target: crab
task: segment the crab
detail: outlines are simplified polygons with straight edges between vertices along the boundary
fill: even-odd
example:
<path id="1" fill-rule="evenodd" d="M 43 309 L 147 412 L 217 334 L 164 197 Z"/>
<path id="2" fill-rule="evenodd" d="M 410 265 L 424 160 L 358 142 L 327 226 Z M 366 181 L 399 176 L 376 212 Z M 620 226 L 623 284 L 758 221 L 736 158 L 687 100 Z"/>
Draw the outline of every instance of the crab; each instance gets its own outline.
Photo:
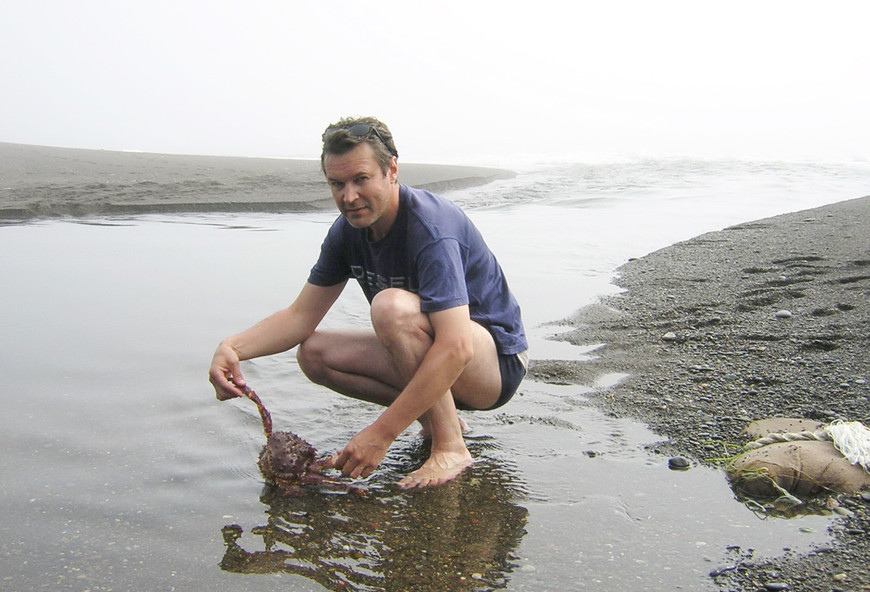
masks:
<path id="1" fill-rule="evenodd" d="M 303 485 L 318 485 L 345 486 L 322 473 L 324 469 L 331 466 L 331 458 L 318 458 L 316 448 L 294 433 L 286 431 L 273 432 L 271 416 L 255 392 L 246 385 L 242 390 L 245 396 L 256 404 L 262 420 L 267 441 L 260 454 L 258 466 L 267 483 L 277 487 L 281 492 L 291 494 L 301 494 Z"/>

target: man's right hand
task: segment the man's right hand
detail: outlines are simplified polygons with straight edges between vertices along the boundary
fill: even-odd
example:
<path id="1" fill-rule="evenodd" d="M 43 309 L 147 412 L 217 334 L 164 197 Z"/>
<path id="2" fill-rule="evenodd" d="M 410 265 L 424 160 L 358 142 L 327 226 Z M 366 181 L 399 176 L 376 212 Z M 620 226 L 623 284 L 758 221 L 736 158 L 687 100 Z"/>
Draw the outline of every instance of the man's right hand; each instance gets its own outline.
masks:
<path id="1" fill-rule="evenodd" d="M 245 396 L 241 389 L 247 385 L 240 369 L 240 360 L 236 351 L 225 342 L 221 342 L 214 355 L 209 373 L 209 379 L 215 390 L 217 399 L 222 401 Z"/>

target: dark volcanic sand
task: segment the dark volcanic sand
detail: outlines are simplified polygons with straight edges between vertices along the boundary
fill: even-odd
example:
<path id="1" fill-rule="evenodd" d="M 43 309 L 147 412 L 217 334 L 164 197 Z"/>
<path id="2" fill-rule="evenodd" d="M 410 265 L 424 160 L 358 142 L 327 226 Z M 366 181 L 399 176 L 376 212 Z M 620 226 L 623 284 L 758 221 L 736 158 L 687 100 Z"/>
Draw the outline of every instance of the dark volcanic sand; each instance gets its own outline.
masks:
<path id="1" fill-rule="evenodd" d="M 59 148 L 0 143 L 0 220 L 18 220 L 62 216 L 84 216 L 202 212 L 298 212 L 335 209 L 318 160 L 306 160 L 151 154 Z M 403 163 L 400 167 L 400 179 L 403 183 L 436 191 L 480 185 L 496 179 L 513 177 L 513 172 L 491 168 Z"/>
<path id="2" fill-rule="evenodd" d="M 592 362 L 541 362 L 532 367 L 536 378 L 592 384 L 596 376 L 616 371 L 631 374 L 622 384 L 591 394 L 591 401 L 610 413 L 640 420 L 668 439 L 654 446 L 655 451 L 714 464 L 747 440 L 739 433 L 750 420 L 778 416 L 807 418 L 829 422 L 838 418 L 870 422 L 870 197 L 738 225 L 679 243 L 620 267 L 617 284 L 626 291 L 578 312 L 570 321 L 576 328 L 566 338 L 576 344 L 603 344 Z M 870 590 L 870 494 L 853 497 L 833 495 L 828 504 L 839 504 L 838 512 L 846 515 L 834 520 L 835 545 L 804 556 L 785 555 L 771 562 L 754 563 L 747 549 L 738 568 L 716 578 L 725 590 L 760 590 L 766 584 L 787 583 L 790 590 Z M 776 314 L 788 310 L 791 317 Z"/>

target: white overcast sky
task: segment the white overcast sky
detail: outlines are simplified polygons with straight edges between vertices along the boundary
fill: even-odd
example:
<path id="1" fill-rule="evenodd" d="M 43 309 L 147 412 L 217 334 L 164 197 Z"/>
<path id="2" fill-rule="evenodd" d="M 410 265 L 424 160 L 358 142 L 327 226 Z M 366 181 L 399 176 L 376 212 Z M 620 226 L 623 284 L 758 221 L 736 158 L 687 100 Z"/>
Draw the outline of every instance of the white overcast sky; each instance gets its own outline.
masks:
<path id="1" fill-rule="evenodd" d="M 413 1 L 169 0 L 0 0 L 0 141 L 74 147 L 224 155 L 317 157 L 322 128 L 342 115 L 373 114 L 392 128 L 404 160 L 461 162 L 482 157 L 608 155 L 856 159 L 870 159 L 870 9 L 864 1 L 626 1 Z"/>

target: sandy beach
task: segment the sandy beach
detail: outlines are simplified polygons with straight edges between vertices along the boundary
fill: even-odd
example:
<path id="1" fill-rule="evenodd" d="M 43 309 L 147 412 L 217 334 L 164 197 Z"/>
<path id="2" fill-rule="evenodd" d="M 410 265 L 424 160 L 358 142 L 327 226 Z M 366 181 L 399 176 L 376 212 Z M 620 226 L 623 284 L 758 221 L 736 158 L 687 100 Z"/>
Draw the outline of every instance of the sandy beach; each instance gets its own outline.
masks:
<path id="1" fill-rule="evenodd" d="M 65 216 L 123 215 L 151 213 L 240 212 L 300 212 L 331 209 L 333 205 L 318 161 L 312 160 L 176 155 L 73 149 L 0 143 L 0 221 Z M 512 172 L 490 168 L 404 163 L 401 169 L 402 183 L 437 191 L 480 185 L 493 180 L 513 176 Z"/>
<path id="2" fill-rule="evenodd" d="M 870 263 L 870 196 L 735 226 L 665 248 L 622 266 L 616 283 L 627 291 L 579 311 L 569 322 L 577 328 L 566 337 L 579 344 L 603 343 L 594 361 L 578 363 L 542 362 L 533 367 L 538 379 L 593 384 L 597 376 L 613 372 L 626 372 L 630 377 L 616 387 L 594 393 L 592 401 L 614 415 L 634 417 L 668 438 L 653 448 L 666 455 L 687 455 L 696 461 L 713 464 L 747 441 L 740 431 L 752 420 L 773 417 L 808 418 L 828 423 L 838 418 L 870 425 Z M 835 495 L 817 502 L 844 515 L 832 529 L 837 544 L 802 557 L 786 553 L 779 560 L 755 563 L 749 553 L 719 580 L 729 590 L 760 590 L 766 582 L 786 582 L 791 590 L 870 590 L 868 534 L 870 530 L 870 492 L 858 497 Z"/>
<path id="3" fill-rule="evenodd" d="M 577 345 L 600 344 L 589 361 L 533 360 L 530 373 L 535 380 L 554 385 L 596 385 L 601 377 L 622 373 L 628 377 L 617 384 L 591 391 L 588 401 L 613 416 L 637 420 L 665 438 L 649 447 L 655 454 L 686 456 L 696 465 L 717 466 L 717 460 L 745 441 L 741 431 L 749 421 L 775 416 L 803 417 L 828 422 L 839 418 L 870 423 L 870 357 L 870 196 L 819 208 L 741 224 L 662 249 L 621 266 L 616 282 L 624 291 L 578 311 L 563 323 L 574 328 L 561 337 Z M 54 217 L 90 217 L 154 213 L 327 211 L 334 208 L 317 161 L 144 154 L 0 144 L 0 223 L 11 224 Z M 740 549 L 740 559 L 714 580 L 721 589 L 753 591 L 784 582 L 789 590 L 869 590 L 870 494 L 853 497 L 834 495 L 819 501 L 820 507 L 836 509 L 832 544 L 801 556 L 784 550 L 780 558 L 757 560 L 750 549 Z M 402 163 L 401 181 L 436 191 L 480 185 L 513 176 L 513 172 L 486 168 Z M 196 367 L 195 373 L 205 389 L 204 368 Z M 180 287 L 190 283 L 183 277 L 175 279 Z M 244 481 L 233 474 L 228 482 Z M 194 356 L 209 358 L 210 350 Z"/>

